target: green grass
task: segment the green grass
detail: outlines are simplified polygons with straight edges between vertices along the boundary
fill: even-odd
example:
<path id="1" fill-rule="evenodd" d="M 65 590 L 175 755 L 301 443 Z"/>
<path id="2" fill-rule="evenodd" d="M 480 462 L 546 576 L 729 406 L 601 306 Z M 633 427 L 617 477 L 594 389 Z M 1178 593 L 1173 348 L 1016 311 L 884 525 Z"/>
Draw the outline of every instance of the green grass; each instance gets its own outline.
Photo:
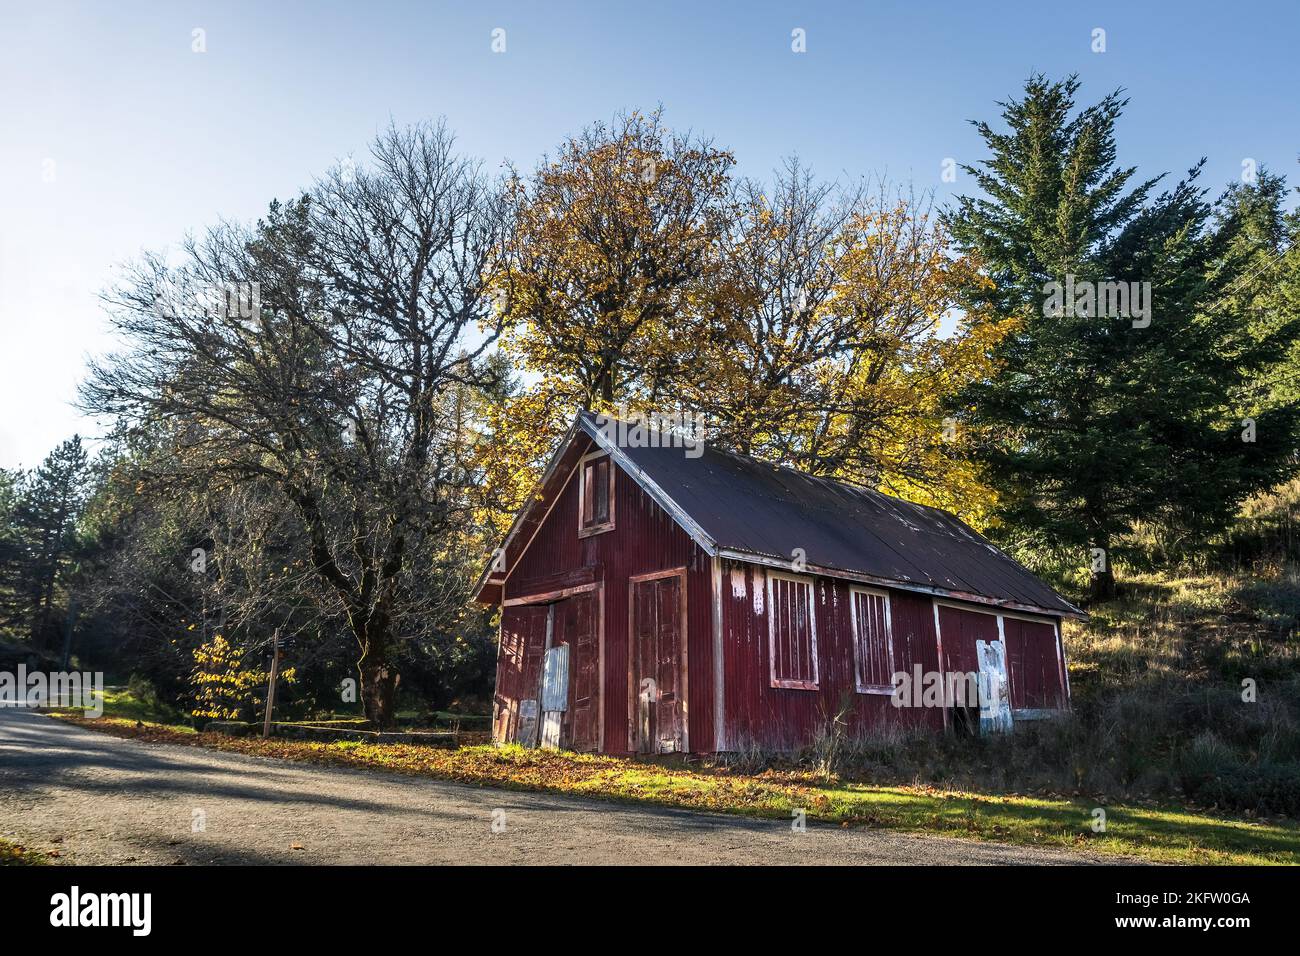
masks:
<path id="1" fill-rule="evenodd" d="M 164 723 L 173 723 L 179 720 L 179 714 L 173 709 L 155 700 L 142 700 L 133 695 L 130 690 L 124 688 L 105 688 L 103 695 L 104 716 Z"/>
<path id="2" fill-rule="evenodd" d="M 50 861 L 46 855 L 37 851 L 30 850 L 22 846 L 0 839 L 0 866 L 24 866 L 47 865 Z"/>
<path id="3" fill-rule="evenodd" d="M 1217 818 L 1175 807 L 1105 806 L 1105 832 L 1093 832 L 1095 803 L 1089 801 L 981 794 L 905 787 L 878 787 L 857 783 L 838 782 L 815 787 L 810 792 L 755 784 L 757 800 L 738 803 L 725 797 L 730 788 L 717 778 L 669 776 L 652 768 L 631 768 L 566 788 L 574 792 L 671 805 L 687 802 L 710 802 L 710 792 L 719 792 L 723 810 L 765 817 L 792 817 L 795 810 L 804 810 L 809 821 L 961 836 L 1023 845 L 1080 850 L 1106 855 L 1119 855 L 1172 864 L 1300 864 L 1300 829 L 1292 824 L 1267 824 Z"/>
<path id="4" fill-rule="evenodd" d="M 120 688 L 106 687 L 102 693 L 103 711 L 100 719 L 107 719 L 143 723 L 148 726 L 164 728 L 173 731 L 193 734 L 195 729 L 180 722 L 180 717 L 177 711 L 160 703 L 138 699 L 124 687 Z M 81 708 L 65 708 L 50 708 L 50 713 L 63 716 L 81 716 L 87 712 Z"/>

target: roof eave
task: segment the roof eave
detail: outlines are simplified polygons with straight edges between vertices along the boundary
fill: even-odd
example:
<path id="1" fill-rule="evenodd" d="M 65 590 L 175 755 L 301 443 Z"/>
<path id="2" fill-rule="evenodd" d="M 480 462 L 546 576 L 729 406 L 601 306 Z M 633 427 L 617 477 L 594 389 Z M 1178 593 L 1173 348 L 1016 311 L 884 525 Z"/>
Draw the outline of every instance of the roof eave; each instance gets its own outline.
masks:
<path id="1" fill-rule="evenodd" d="M 1089 615 L 1061 598 L 1067 609 L 1050 608 L 956 590 L 837 568 L 810 564 L 804 566 L 806 573 L 912 592 L 959 601 L 1048 617 L 1088 621 Z M 757 564 L 789 571 L 791 566 L 790 560 L 738 549 L 722 547 L 717 550 L 717 556 L 726 559 Z"/>

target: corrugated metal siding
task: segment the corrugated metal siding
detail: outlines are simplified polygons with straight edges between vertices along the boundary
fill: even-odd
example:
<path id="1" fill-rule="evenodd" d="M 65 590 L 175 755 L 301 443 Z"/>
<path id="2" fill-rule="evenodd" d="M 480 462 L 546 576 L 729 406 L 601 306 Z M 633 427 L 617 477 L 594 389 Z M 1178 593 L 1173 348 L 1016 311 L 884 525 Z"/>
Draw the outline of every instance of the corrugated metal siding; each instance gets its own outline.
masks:
<path id="1" fill-rule="evenodd" d="M 629 751 L 628 578 L 633 575 L 681 567 L 687 567 L 688 675 L 687 702 L 690 751 L 699 752 L 713 751 L 713 688 L 710 561 L 694 542 L 627 474 L 620 471 L 615 476 L 615 530 L 583 538 L 578 537 L 578 480 L 572 477 L 512 572 L 505 588 L 506 598 L 520 597 L 519 583 L 582 568 L 596 568 L 596 580 L 604 582 L 605 670 L 604 699 L 605 751 L 615 754 Z"/>
<path id="2" fill-rule="evenodd" d="M 848 583 L 828 578 L 814 578 L 814 604 L 817 626 L 819 685 L 817 690 L 771 687 L 767 588 L 764 568 L 748 564 L 724 561 L 722 571 L 725 715 L 727 748 L 735 750 L 753 744 L 765 749 L 790 750 L 809 744 L 845 703 L 849 706 L 848 733 L 853 734 L 890 723 L 918 723 L 941 728 L 943 715 L 938 710 L 896 709 L 886 695 L 856 693 Z M 896 669 L 911 672 L 913 664 L 932 671 L 938 662 L 930 599 L 906 592 L 890 591 Z"/>

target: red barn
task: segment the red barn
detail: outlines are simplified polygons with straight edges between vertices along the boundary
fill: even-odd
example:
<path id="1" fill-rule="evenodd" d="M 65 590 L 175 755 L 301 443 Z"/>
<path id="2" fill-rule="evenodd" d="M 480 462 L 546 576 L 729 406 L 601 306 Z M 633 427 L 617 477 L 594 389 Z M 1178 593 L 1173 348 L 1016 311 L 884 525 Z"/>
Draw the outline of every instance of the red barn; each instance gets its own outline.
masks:
<path id="1" fill-rule="evenodd" d="M 717 752 L 752 746 L 783 751 L 805 745 L 837 714 L 848 720 L 850 734 L 901 720 L 943 727 L 967 725 L 978 716 L 952 688 L 991 664 L 1014 721 L 1033 719 L 1068 707 L 1070 692 L 1059 621 L 1083 613 L 955 517 L 943 511 L 707 447 L 671 447 L 668 433 L 644 432 L 651 440 L 620 442 L 606 420 L 582 412 L 555 455 L 532 502 L 520 513 L 478 586 L 479 601 L 502 606 L 493 729 L 495 739 L 611 753 Z M 895 674 L 907 674 L 915 690 L 894 695 Z"/>

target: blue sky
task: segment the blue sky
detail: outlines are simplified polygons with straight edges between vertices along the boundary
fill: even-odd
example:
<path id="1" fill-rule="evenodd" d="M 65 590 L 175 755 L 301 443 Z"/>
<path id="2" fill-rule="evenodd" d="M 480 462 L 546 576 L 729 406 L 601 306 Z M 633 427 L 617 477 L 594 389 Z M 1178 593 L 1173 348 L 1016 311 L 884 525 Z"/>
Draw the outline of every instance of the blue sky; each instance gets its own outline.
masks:
<path id="1" fill-rule="evenodd" d="M 828 179 L 883 175 L 945 198 L 972 188 L 964 174 L 953 185 L 940 181 L 945 158 L 970 163 L 983 155 L 969 118 L 996 119 L 996 102 L 1015 93 L 1030 73 L 1080 74 L 1086 101 L 1122 85 L 1133 99 L 1119 130 L 1120 160 L 1145 172 L 1181 172 L 1205 155 L 1207 183 L 1217 188 L 1240 177 L 1243 159 L 1252 158 L 1300 182 L 1300 106 L 1295 95 L 1294 52 L 1300 9 L 1295 3 L 885 3 L 533 2 L 487 3 L 128 2 L 74 3 L 0 1 L 0 463 L 32 467 L 62 437 L 96 432 L 70 405 L 87 356 L 112 348 L 97 296 L 119 265 L 145 248 L 160 249 L 220 218 L 254 219 L 272 198 L 290 196 L 349 152 L 360 157 L 379 126 L 445 116 L 466 151 L 495 167 L 507 158 L 528 169 L 564 136 L 621 110 L 664 105 L 670 125 L 696 131 L 735 151 L 741 174 L 763 176 L 793 152 Z M 791 30 L 805 30 L 807 53 L 791 52 Z M 1093 29 L 1106 30 L 1106 52 L 1091 52 Z M 505 30 L 506 52 L 492 53 L 492 30 Z M 207 52 L 192 52 L 194 29 L 203 29 Z"/>

